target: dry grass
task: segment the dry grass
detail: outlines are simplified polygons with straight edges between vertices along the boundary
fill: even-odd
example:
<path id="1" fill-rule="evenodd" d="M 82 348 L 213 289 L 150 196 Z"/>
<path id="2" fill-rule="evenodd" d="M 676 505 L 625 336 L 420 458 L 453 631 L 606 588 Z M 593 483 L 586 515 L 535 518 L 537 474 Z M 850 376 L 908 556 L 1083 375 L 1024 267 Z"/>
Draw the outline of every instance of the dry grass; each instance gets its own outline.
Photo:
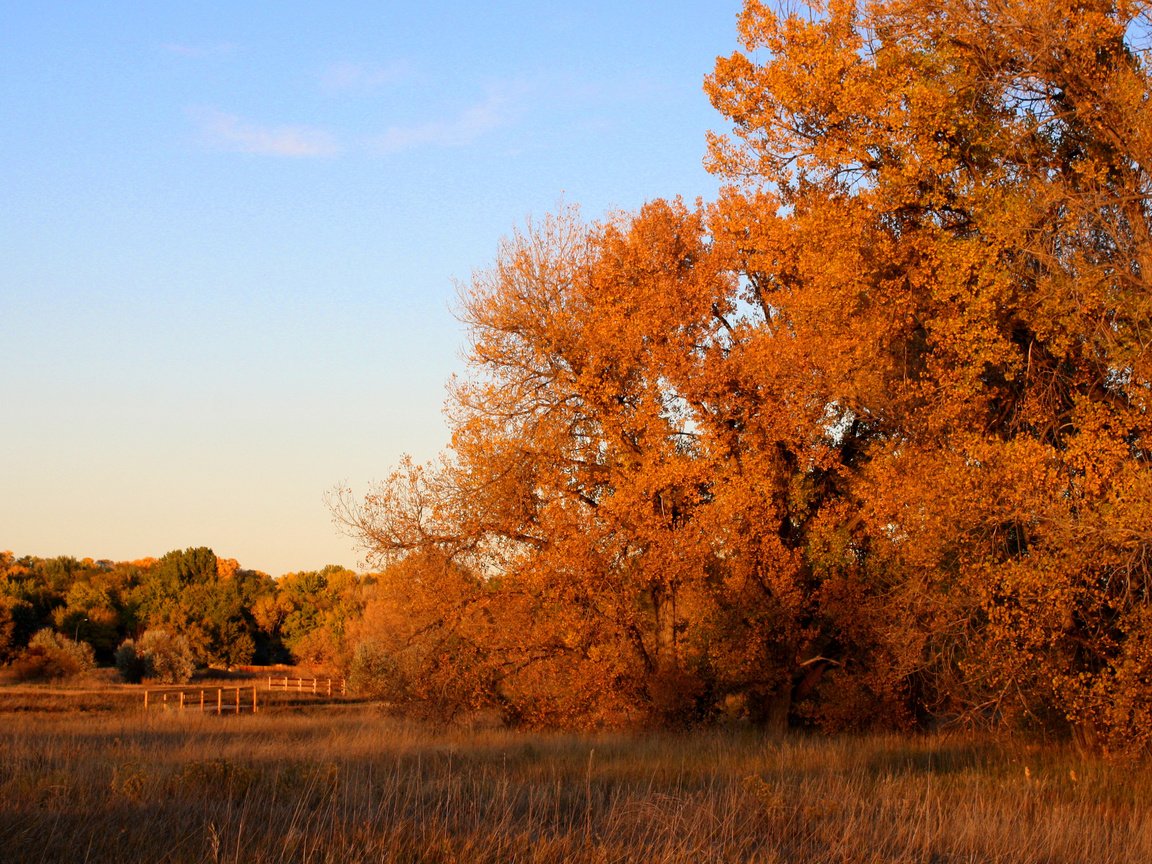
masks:
<path id="1" fill-rule="evenodd" d="M 27 862 L 931 862 L 1144 862 L 1152 860 L 1152 770 L 1081 757 L 1067 750 L 964 739 L 886 737 L 770 740 L 749 730 L 668 735 L 548 735 L 489 730 L 431 730 L 353 705 L 236 717 L 130 711 L 75 714 L 22 712 L 0 714 L 0 860 Z"/>

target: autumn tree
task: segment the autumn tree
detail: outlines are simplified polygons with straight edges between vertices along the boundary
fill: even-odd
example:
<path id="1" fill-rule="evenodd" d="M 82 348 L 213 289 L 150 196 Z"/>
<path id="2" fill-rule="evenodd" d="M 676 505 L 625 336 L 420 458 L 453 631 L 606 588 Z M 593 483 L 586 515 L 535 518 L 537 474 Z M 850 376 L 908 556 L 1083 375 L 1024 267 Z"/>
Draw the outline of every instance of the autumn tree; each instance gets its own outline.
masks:
<path id="1" fill-rule="evenodd" d="M 6 598 L 0 598 L 0 663 L 5 662 L 15 656 L 16 648 L 14 637 L 16 627 L 13 612 L 12 603 Z"/>
<path id="2" fill-rule="evenodd" d="M 587 225 L 568 211 L 514 235 L 462 291 L 461 316 L 470 328 L 469 375 L 451 389 L 452 448 L 438 464 L 402 467 L 358 507 L 345 500 L 344 518 L 381 557 L 438 556 L 466 574 L 453 618 L 437 617 L 431 632 L 467 633 L 482 655 L 490 695 L 521 720 L 555 722 L 635 716 L 674 722 L 729 708 L 766 721 L 853 725 L 961 716 L 1074 729 L 1110 745 L 1145 747 L 1152 722 L 1152 640 L 1148 554 L 1152 523 L 1148 396 L 1152 375 L 1144 349 L 1149 323 L 1149 94 L 1146 3 L 907 0 L 803 6 L 781 13 L 749 0 L 739 21 L 744 52 L 720 59 L 705 88 L 733 131 L 710 138 L 710 165 L 728 185 L 708 207 L 656 201 L 634 213 Z"/>
<path id="3" fill-rule="evenodd" d="M 840 530 L 854 537 L 844 564 L 863 571 L 887 623 L 877 633 L 898 677 L 922 709 L 982 709 L 997 717 L 1014 712 L 1046 724 L 1065 722 L 1116 742 L 1143 742 L 1152 710 L 1149 651 L 1148 362 L 1144 348 L 1149 322 L 1149 94 L 1146 2 L 842 2 L 781 15 L 752 0 L 739 22 L 746 53 L 719 60 L 707 90 L 736 131 L 712 140 L 712 165 L 733 184 L 718 205 L 734 257 L 764 315 L 796 342 L 821 346 L 806 369 L 823 380 L 841 428 L 864 427 L 863 458 L 846 485 L 856 515 L 844 514 Z"/>
<path id="4" fill-rule="evenodd" d="M 441 722 L 451 720 L 462 711 L 509 708 L 500 698 L 500 660 L 495 651 L 494 629 L 500 624 L 489 609 L 503 600 L 490 582 L 480 579 L 441 553 L 432 549 L 412 554 L 384 569 L 364 590 L 363 614 L 348 623 L 348 684 L 355 693 L 383 699 L 394 706 Z"/>
<path id="5" fill-rule="evenodd" d="M 63 595 L 68 591 L 75 580 L 91 570 L 81 562 L 69 557 L 42 559 L 31 556 L 16 558 L 10 553 L 1 553 L 0 558 L 0 602 L 8 611 L 3 617 L 11 621 L 9 654 L 27 646 L 35 633 L 54 624 L 54 618 L 64 601 Z M 67 635 L 73 636 L 75 631 L 69 631 Z"/>
<path id="6" fill-rule="evenodd" d="M 96 666 L 92 647 L 84 642 L 77 642 L 49 628 L 45 628 L 34 634 L 28 645 L 15 661 L 13 667 L 17 677 L 23 680 L 57 679 L 72 677 L 92 670 Z"/>
<path id="7" fill-rule="evenodd" d="M 729 260 L 714 249 L 704 211 L 657 200 L 634 215 L 585 226 L 570 210 L 507 240 L 493 269 L 479 273 L 462 296 L 462 315 L 472 329 L 471 376 L 452 391 L 453 454 L 439 466 L 405 466 L 349 517 L 364 539 L 382 554 L 439 551 L 481 577 L 472 599 L 498 621 L 484 646 L 495 669 L 496 698 L 513 717 L 531 722 L 574 722 L 639 716 L 666 723 L 705 718 L 727 703 L 755 718 L 785 721 L 798 688 L 803 692 L 832 661 L 823 655 L 833 637 L 818 615 L 810 568 L 797 550 L 811 527 L 811 475 L 846 448 L 828 432 L 827 400 L 811 392 L 788 392 L 793 377 L 745 380 L 772 353 L 748 344 L 756 329 Z M 764 410 L 771 393 L 795 399 L 790 411 Z"/>
<path id="8" fill-rule="evenodd" d="M 71 583 L 62 593 L 62 603 L 52 611 L 52 622 L 57 630 L 92 645 L 98 660 L 106 662 L 111 660 L 115 649 L 129 634 L 135 631 L 136 616 L 129 600 L 142 572 L 131 564 L 104 562 L 100 565 L 82 569 L 76 573 Z"/>
<path id="9" fill-rule="evenodd" d="M 302 571 L 285 574 L 276 581 L 275 590 L 258 609 L 261 616 L 274 626 L 271 632 L 281 640 L 297 662 L 318 666 L 336 667 L 346 665 L 348 650 L 346 637 L 349 624 L 360 616 L 363 604 L 361 579 L 353 572 L 337 565 L 330 565 L 317 571 Z"/>

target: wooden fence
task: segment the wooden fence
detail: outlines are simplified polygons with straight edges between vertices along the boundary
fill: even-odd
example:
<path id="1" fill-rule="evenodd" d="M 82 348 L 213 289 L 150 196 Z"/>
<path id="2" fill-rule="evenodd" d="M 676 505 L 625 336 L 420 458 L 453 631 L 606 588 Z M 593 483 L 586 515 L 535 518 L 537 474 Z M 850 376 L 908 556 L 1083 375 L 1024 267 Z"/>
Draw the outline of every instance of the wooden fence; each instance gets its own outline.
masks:
<path id="1" fill-rule="evenodd" d="M 144 710 L 157 708 L 182 711 L 195 710 L 205 713 L 225 714 L 256 713 L 259 709 L 258 684 L 239 687 L 166 688 L 144 691 Z M 281 676 L 268 676 L 266 689 L 330 697 L 335 693 L 341 696 L 347 696 L 346 679 L 324 679 Z"/>
<path id="2" fill-rule="evenodd" d="M 290 678 L 286 676 L 275 677 L 270 675 L 267 680 L 269 689 L 295 690 L 297 692 L 310 692 L 316 695 L 322 694 L 331 697 L 333 693 L 333 679 L 329 678 L 322 683 L 319 678 Z M 338 683 L 338 691 L 341 696 L 346 695 L 346 679 L 340 679 Z"/>
<path id="3" fill-rule="evenodd" d="M 257 686 L 247 687 L 211 688 L 197 688 L 189 690 L 178 690 L 144 691 L 144 710 L 155 708 L 182 710 L 198 710 L 202 713 L 213 713 L 217 714 L 249 712 L 255 714 L 258 710 Z M 250 702 L 248 698 L 249 690 L 251 695 Z"/>

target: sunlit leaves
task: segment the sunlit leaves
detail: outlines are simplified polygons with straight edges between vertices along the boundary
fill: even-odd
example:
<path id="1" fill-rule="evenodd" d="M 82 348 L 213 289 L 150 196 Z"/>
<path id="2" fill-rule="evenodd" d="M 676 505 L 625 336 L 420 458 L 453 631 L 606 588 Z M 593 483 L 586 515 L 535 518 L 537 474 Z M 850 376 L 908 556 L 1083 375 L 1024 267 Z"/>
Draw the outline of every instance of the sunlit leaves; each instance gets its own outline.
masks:
<path id="1" fill-rule="evenodd" d="M 481 638 L 494 692 L 538 719 L 632 710 L 668 720 L 733 708 L 755 717 L 845 725 L 881 716 L 895 723 L 933 715 L 1078 727 L 1115 744 L 1148 720 L 1149 432 L 1152 235 L 1147 3 L 937 0 L 813 4 L 781 12 L 749 0 L 739 22 L 743 51 L 718 60 L 704 87 L 732 130 L 709 138 L 710 164 L 728 183 L 716 202 L 692 208 L 666 201 L 589 225 L 570 209 L 517 232 L 461 292 L 461 316 L 470 329 L 469 372 L 451 391 L 452 450 L 437 466 L 404 466 L 349 518 L 378 555 L 443 554 L 479 579 L 465 605 L 481 604 L 499 625 Z M 547 679 L 601 699 L 545 697 Z"/>

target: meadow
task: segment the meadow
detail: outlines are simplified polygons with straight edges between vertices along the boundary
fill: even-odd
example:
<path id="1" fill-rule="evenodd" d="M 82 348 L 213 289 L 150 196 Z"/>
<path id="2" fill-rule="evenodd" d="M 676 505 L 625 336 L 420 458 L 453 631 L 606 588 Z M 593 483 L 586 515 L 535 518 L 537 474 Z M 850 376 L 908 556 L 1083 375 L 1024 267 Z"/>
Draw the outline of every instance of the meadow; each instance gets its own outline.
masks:
<path id="1" fill-rule="evenodd" d="M 279 707 L 238 717 L 139 708 L 138 693 L 56 695 L 7 689 L 0 696 L 0 860 L 16 862 L 748 862 L 1145 862 L 1152 859 L 1152 770 L 1077 753 L 1061 746 L 966 736 L 768 737 L 750 727 L 671 733 L 533 733 L 478 726 L 433 727 L 388 715 L 372 704 L 331 702 Z"/>

